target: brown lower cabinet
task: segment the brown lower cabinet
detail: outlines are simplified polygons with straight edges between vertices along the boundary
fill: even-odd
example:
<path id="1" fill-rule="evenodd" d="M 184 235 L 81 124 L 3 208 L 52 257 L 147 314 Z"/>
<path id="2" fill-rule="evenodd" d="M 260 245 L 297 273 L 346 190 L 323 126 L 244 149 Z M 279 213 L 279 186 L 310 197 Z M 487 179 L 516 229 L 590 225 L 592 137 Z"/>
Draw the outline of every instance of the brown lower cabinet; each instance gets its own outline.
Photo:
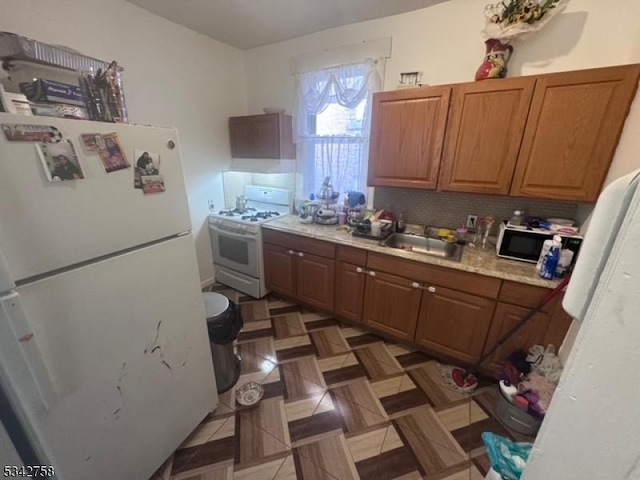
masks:
<path id="1" fill-rule="evenodd" d="M 488 299 L 436 286 L 431 286 L 423 292 L 415 338 L 416 343 L 431 350 L 465 362 L 472 363 L 480 358 L 491 324 L 495 306 L 495 302 Z"/>
<path id="2" fill-rule="evenodd" d="M 362 314 L 366 277 L 364 272 L 364 268 L 350 263 L 338 261 L 336 263 L 335 301 L 334 310 L 337 315 L 345 319 L 357 322 L 362 322 Z"/>
<path id="3" fill-rule="evenodd" d="M 317 307 L 324 310 L 333 310 L 334 301 L 334 260 L 302 252 L 297 252 L 297 298 L 303 302 Z"/>
<path id="4" fill-rule="evenodd" d="M 381 331 L 406 340 L 413 340 L 422 293 L 420 289 L 412 287 L 412 282 L 407 279 L 384 273 L 370 271 L 367 275 L 364 300 L 363 315 L 364 324 Z"/>
<path id="5" fill-rule="evenodd" d="M 521 349 L 527 351 L 531 346 L 542 342 L 549 324 L 550 316 L 542 312 L 537 314 L 505 343 L 486 361 L 485 366 L 492 370 L 499 368 L 499 364 L 507 358 L 513 352 Z M 510 330 L 521 319 L 527 314 L 528 308 L 502 303 L 498 303 L 486 344 L 487 351 L 495 346 L 498 340 Z"/>
<path id="6" fill-rule="evenodd" d="M 263 248 L 265 277 L 266 284 L 270 290 L 288 297 L 295 298 L 307 304 L 329 311 L 333 310 L 334 280 L 334 260 L 280 246 L 265 243 Z"/>
<path id="7" fill-rule="evenodd" d="M 264 260 L 267 287 L 277 293 L 334 314 L 339 318 L 363 324 L 383 334 L 420 346 L 427 352 L 466 364 L 473 364 L 548 293 L 547 289 L 415 262 L 338 245 L 327 242 L 265 229 Z M 527 350 L 535 344 L 560 346 L 572 320 L 563 310 L 559 297 L 544 308 L 482 365 L 484 372 L 494 371 L 515 349 Z"/>
<path id="8" fill-rule="evenodd" d="M 264 268 L 266 284 L 271 291 L 290 297 L 296 297 L 296 257 L 290 254 L 292 250 L 275 245 L 268 244 L 264 244 L 263 252 L 264 254 Z"/>

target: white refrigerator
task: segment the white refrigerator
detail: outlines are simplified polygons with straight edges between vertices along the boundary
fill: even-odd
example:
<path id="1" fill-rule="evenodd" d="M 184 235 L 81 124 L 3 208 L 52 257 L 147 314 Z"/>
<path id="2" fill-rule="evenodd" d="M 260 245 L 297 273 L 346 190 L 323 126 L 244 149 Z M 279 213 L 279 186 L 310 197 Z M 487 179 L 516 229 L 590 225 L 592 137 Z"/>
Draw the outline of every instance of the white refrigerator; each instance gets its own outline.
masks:
<path id="1" fill-rule="evenodd" d="M 218 403 L 177 133 L 171 129 L 0 114 L 0 125 L 27 124 L 56 127 L 58 136 L 73 142 L 85 178 L 51 182 L 33 141 L 8 141 L 0 130 L 0 387 L 21 427 L 20 432 L 43 464 L 53 465 L 58 480 L 104 479 L 146 480 Z M 122 151 L 132 167 L 107 173 L 97 153 L 85 151 L 80 135 L 116 133 Z M 134 186 L 134 165 L 141 150 L 152 153 L 164 181 L 164 192 L 146 194 Z"/>
<path id="2" fill-rule="evenodd" d="M 597 203 L 563 302 L 564 309 L 581 324 L 578 335 L 567 360 L 564 371 L 538 436 L 523 476 L 524 480 L 552 479 L 556 480 L 595 479 L 627 480 L 640 479 L 640 417 L 638 410 L 640 391 L 636 370 L 640 357 L 640 170 L 615 181 L 604 190 Z"/>

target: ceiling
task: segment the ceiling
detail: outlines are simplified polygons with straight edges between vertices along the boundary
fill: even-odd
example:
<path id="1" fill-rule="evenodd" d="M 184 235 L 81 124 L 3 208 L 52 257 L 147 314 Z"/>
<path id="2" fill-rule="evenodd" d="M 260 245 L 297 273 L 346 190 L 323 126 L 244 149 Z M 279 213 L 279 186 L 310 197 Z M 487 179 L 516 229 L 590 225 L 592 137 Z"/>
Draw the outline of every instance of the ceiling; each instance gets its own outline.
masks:
<path id="1" fill-rule="evenodd" d="M 151 12 L 222 42 L 243 49 L 247 49 L 281 41 L 339 26 L 406 12 L 424 8 L 446 0 L 179 0 L 127 0 Z"/>

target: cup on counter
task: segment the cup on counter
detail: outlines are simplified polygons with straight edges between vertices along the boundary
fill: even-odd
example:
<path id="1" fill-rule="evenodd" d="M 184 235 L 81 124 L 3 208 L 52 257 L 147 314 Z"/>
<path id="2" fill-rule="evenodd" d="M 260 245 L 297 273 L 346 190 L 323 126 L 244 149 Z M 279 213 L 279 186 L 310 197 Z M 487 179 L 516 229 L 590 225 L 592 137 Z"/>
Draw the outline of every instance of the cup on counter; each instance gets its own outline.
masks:
<path id="1" fill-rule="evenodd" d="M 344 212 L 338 212 L 338 221 L 339 225 L 344 225 L 346 222 L 346 213 Z"/>
<path id="2" fill-rule="evenodd" d="M 382 226 L 381 222 L 376 221 L 371 224 L 371 235 L 375 237 L 377 237 L 381 235 Z"/>
<path id="3" fill-rule="evenodd" d="M 456 239 L 459 244 L 464 245 L 466 242 L 467 235 L 468 231 L 466 228 L 462 227 L 456 229 Z"/>

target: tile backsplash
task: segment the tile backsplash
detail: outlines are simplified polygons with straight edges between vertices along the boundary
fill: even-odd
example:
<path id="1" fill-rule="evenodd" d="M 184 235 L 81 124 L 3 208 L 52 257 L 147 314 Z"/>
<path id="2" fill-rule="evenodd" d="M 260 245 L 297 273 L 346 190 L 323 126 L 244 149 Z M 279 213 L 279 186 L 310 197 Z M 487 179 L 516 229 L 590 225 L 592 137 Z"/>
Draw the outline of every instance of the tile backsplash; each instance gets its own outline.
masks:
<path id="1" fill-rule="evenodd" d="M 399 188 L 379 187 L 375 189 L 374 204 L 376 208 L 384 208 L 388 206 L 395 212 L 404 212 L 406 220 L 411 223 L 450 228 L 457 227 L 465 223 L 468 214 L 481 216 L 494 215 L 498 221 L 510 218 L 515 210 L 524 210 L 525 214 L 544 217 L 566 218 L 575 219 L 579 203 L 501 196 L 448 192 L 441 192 Z"/>

